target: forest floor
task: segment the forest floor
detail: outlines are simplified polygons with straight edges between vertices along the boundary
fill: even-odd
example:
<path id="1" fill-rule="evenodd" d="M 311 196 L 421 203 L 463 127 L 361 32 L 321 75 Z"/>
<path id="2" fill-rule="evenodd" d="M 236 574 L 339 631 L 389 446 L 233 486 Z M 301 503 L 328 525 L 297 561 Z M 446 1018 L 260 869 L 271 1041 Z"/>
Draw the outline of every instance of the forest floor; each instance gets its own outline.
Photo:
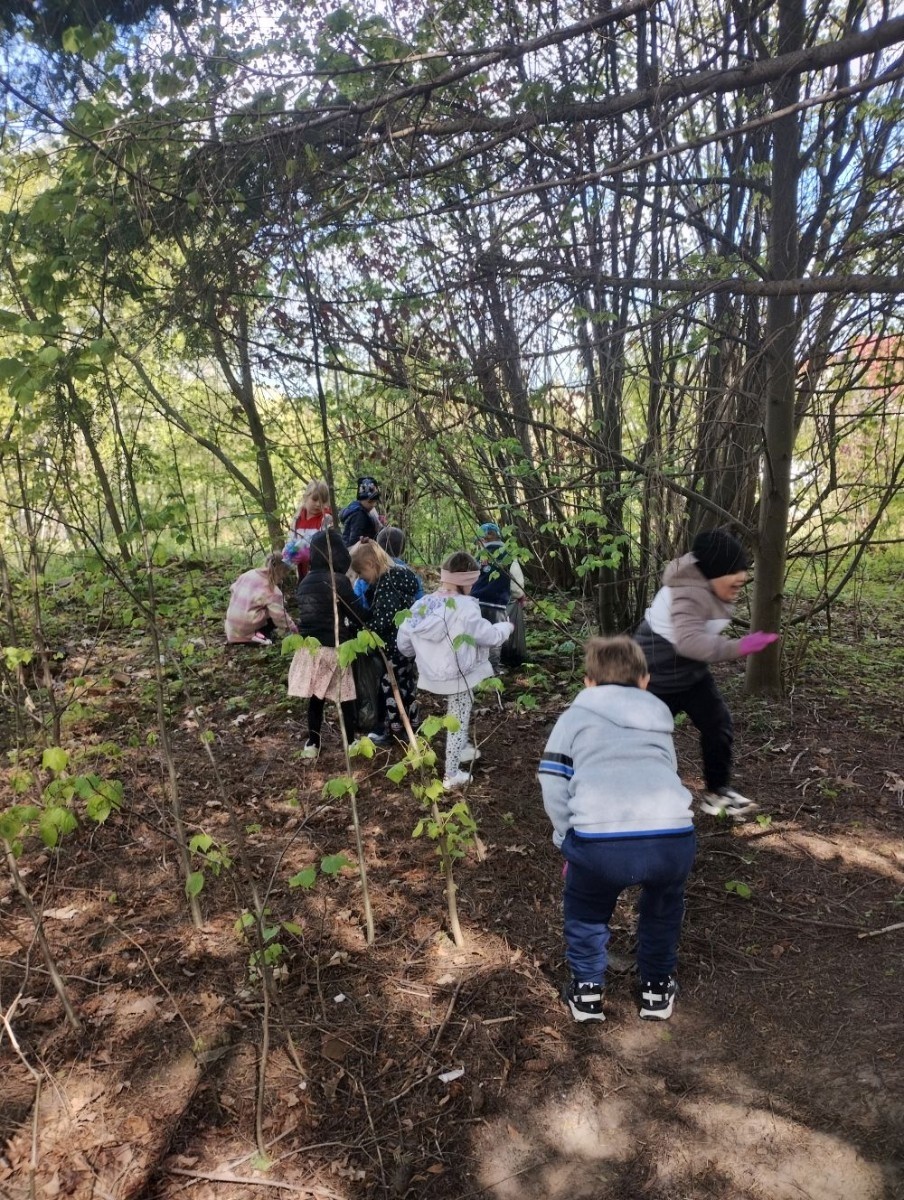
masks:
<path id="1" fill-rule="evenodd" d="M 562 1004 L 561 865 L 540 800 L 535 770 L 548 728 L 578 687 L 574 653 L 537 634 L 533 665 L 505 676 L 505 706 L 488 702 L 477 718 L 483 756 L 468 792 L 482 840 L 457 866 L 464 947 L 450 941 L 435 845 L 410 835 L 421 810 L 409 790 L 384 775 L 397 750 L 354 762 L 377 939 L 365 946 L 359 877 L 350 867 L 304 891 L 287 886 L 291 876 L 333 854 L 357 860 L 347 799 L 324 798 L 324 783 L 345 771 L 334 723 L 319 762 L 302 763 L 303 707 L 286 699 L 280 649 L 228 651 L 218 646 L 218 620 L 196 622 L 211 648 L 186 661 L 187 693 L 172 682 L 169 723 L 186 826 L 236 853 L 229 808 L 243 827 L 251 869 L 278 933 L 276 1004 L 266 1006 L 236 922 L 250 903 L 241 864 L 205 878 L 200 930 L 191 926 L 171 829 L 147 646 L 135 634 L 112 627 L 96 641 L 86 616 L 61 593 L 55 610 L 67 652 L 58 686 L 78 678 L 79 702 L 66 719 L 70 769 L 123 781 L 125 806 L 98 827 L 84 821 L 54 852 L 28 842 L 18 860 L 82 1030 L 70 1029 L 12 877 L 0 881 L 0 1196 L 9 1199 L 263 1200 L 279 1192 L 329 1200 L 363 1197 L 438 1200 L 681 1200 L 871 1200 L 904 1196 L 901 978 L 904 923 L 904 684 L 899 612 L 887 607 L 835 609 L 835 642 L 799 654 L 788 701 L 745 700 L 738 667 L 718 672 L 737 725 L 737 787 L 761 802 L 761 820 L 735 826 L 702 816 L 679 964 L 681 996 L 668 1023 L 639 1021 L 631 963 L 632 905 L 616 912 L 605 1024 L 576 1025 Z M 683 725 L 676 736 L 683 779 L 696 792 L 701 786 L 695 732 Z"/>

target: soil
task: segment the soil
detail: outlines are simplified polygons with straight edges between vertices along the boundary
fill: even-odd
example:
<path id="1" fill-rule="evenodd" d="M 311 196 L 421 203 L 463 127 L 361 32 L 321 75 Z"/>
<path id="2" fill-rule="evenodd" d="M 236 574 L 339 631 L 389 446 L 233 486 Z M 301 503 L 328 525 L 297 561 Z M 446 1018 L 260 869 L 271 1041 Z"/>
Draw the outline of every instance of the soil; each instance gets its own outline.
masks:
<path id="1" fill-rule="evenodd" d="M 534 774 L 547 729 L 576 686 L 558 658 L 535 655 L 549 678 L 538 685 L 535 667 L 506 674 L 504 707 L 491 703 L 477 716 L 483 755 L 468 793 L 481 840 L 456 866 L 464 946 L 448 938 L 443 883 L 433 842 L 410 835 L 421 810 L 407 787 L 384 776 L 397 749 L 354 767 L 377 938 L 366 946 L 358 871 L 320 876 L 311 890 L 289 888 L 288 879 L 331 854 L 357 861 L 348 800 L 324 798 L 324 782 L 345 772 L 335 723 L 318 762 L 300 762 L 304 712 L 284 699 L 285 661 L 273 650 L 215 651 L 190 672 L 190 697 L 174 687 L 171 712 L 173 747 L 186 826 L 216 838 L 236 860 L 217 877 L 206 871 L 200 930 L 191 927 L 169 815 L 166 772 L 155 733 L 151 672 L 143 647 L 111 632 L 85 663 L 72 650 L 61 680 L 82 679 L 83 708 L 67 727 L 65 745 L 81 749 L 78 770 L 124 781 L 126 804 L 99 827 L 84 821 L 56 852 L 28 844 L 18 862 L 82 1029 L 68 1025 L 23 901 L 8 876 L 0 885 L 0 1006 L 3 1012 L 0 1196 L 268 1200 L 275 1192 L 325 1198 L 600 1200 L 707 1198 L 763 1200 L 870 1200 L 904 1196 L 901 964 L 904 928 L 904 756 L 900 732 L 902 672 L 871 672 L 885 652 L 870 636 L 850 637 L 864 668 L 798 665 L 791 702 L 747 701 L 737 668 L 719 672 L 737 726 L 737 788 L 761 801 L 761 820 L 738 825 L 700 817 L 698 862 L 689 886 L 676 1013 L 669 1023 L 639 1021 L 633 976 L 630 897 L 616 914 L 604 1025 L 575 1025 L 558 997 L 565 972 L 561 935 L 560 868 Z M 251 903 L 247 869 L 280 930 L 273 1003 L 249 971 L 250 947 L 235 924 Z M 681 726 L 676 739 L 684 782 L 700 791 L 695 731 Z M 245 831 L 247 861 L 238 855 L 232 819 Z"/>

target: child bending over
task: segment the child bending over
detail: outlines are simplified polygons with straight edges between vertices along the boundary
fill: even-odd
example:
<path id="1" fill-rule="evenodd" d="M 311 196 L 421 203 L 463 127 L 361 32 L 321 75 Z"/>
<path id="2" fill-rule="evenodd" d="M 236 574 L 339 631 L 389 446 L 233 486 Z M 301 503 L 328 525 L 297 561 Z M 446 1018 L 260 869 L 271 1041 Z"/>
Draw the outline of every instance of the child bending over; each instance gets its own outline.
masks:
<path id="1" fill-rule="evenodd" d="M 649 677 L 643 652 L 631 638 L 593 638 L 586 644 L 584 689 L 558 720 L 548 740 L 539 769 L 544 806 L 554 826 L 553 841 L 565 857 L 564 926 L 567 957 L 573 978 L 564 995 L 575 1021 L 604 1021 L 603 998 L 611 917 L 620 893 L 629 886 L 640 884 L 637 961 L 641 984 L 640 1017 L 662 1021 L 671 1017 L 678 988 L 675 978 L 678 942 L 684 911 L 684 887 L 695 857 L 695 844 L 690 795 L 677 776 L 672 717 L 666 705 L 647 691 Z"/>

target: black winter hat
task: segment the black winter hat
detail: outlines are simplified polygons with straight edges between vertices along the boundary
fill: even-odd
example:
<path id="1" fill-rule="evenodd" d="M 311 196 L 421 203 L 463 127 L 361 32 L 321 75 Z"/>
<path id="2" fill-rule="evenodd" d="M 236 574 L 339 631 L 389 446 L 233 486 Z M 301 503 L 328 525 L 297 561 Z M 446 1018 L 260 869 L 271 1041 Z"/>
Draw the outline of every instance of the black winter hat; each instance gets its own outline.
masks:
<path id="1" fill-rule="evenodd" d="M 695 537 L 691 548 L 700 570 L 708 580 L 748 570 L 748 560 L 742 545 L 733 535 L 722 529 L 703 531 Z"/>

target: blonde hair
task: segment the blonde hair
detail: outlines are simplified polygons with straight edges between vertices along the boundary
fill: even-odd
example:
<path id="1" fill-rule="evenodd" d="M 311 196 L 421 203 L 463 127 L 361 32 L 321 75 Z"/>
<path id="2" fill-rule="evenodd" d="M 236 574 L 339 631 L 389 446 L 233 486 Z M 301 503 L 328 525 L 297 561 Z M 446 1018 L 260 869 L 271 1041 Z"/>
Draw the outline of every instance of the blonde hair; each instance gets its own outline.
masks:
<path id="1" fill-rule="evenodd" d="M 309 501 L 315 499 L 319 501 L 322 507 L 327 507 L 329 503 L 329 490 L 326 481 L 321 479 L 312 481 L 308 484 L 303 494 L 301 501 L 300 508 L 306 512 Z"/>
<path id="2" fill-rule="evenodd" d="M 350 552 L 352 565 L 356 573 L 361 576 L 361 566 L 370 566 L 374 568 L 378 576 L 382 576 L 395 565 L 389 555 L 374 541 L 358 542 L 351 548 Z"/>
<path id="3" fill-rule="evenodd" d="M 638 685 L 641 680 L 650 673 L 645 656 L 639 645 L 629 636 L 612 637 L 591 637 L 585 645 L 585 675 L 596 684 Z"/>
<path id="4" fill-rule="evenodd" d="M 267 580 L 271 588 L 279 589 L 289 574 L 289 569 L 283 561 L 280 552 L 275 552 L 268 555 L 265 561 L 264 566 L 267 572 Z"/>

